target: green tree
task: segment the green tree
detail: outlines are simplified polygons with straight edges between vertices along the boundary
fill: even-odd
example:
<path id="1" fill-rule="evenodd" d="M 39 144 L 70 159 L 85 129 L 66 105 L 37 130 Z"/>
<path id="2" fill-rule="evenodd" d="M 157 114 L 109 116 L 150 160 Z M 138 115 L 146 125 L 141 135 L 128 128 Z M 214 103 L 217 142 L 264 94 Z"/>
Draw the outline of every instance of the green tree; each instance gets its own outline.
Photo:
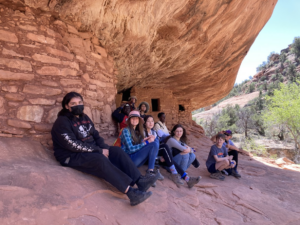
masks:
<path id="1" fill-rule="evenodd" d="M 251 93 L 255 91 L 255 84 L 253 83 L 251 83 L 249 87 L 249 93 Z"/>
<path id="2" fill-rule="evenodd" d="M 292 53 L 294 53 L 296 57 L 296 59 L 300 57 L 300 37 L 295 37 L 293 42 L 292 45 Z"/>
<path id="3" fill-rule="evenodd" d="M 300 106 L 300 89 L 299 82 L 295 83 L 287 84 L 280 84 L 280 89 L 274 91 L 274 95 L 269 97 L 269 96 L 266 97 L 267 101 L 267 109 L 264 111 L 263 116 L 264 121 L 271 124 L 280 126 L 284 125 L 292 136 L 294 140 L 296 155 L 295 161 L 298 162 L 299 153 L 300 145 L 300 112 L 299 114 Z"/>

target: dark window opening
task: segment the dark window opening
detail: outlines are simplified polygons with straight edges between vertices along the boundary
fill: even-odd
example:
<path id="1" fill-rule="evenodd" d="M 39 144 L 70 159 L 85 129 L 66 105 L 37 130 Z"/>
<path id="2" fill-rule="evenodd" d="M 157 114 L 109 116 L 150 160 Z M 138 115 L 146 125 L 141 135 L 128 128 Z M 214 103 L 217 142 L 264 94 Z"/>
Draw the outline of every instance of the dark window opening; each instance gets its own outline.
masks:
<path id="1" fill-rule="evenodd" d="M 185 111 L 185 109 L 183 105 L 179 105 L 179 111 Z"/>
<path id="2" fill-rule="evenodd" d="M 131 94 L 131 89 L 133 88 L 128 88 L 130 89 L 127 89 L 123 91 L 122 92 L 123 96 L 122 94 L 122 101 L 128 101 L 129 98 Z"/>
<path id="3" fill-rule="evenodd" d="M 152 111 L 153 112 L 161 111 L 160 110 L 160 99 L 151 99 Z"/>

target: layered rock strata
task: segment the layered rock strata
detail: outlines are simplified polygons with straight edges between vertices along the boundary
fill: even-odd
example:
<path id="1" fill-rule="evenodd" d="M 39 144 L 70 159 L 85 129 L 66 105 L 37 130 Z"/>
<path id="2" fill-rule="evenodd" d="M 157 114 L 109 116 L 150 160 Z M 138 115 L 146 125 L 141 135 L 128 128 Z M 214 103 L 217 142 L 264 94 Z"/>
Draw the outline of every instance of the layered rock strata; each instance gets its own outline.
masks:
<path id="1" fill-rule="evenodd" d="M 0 5 L 0 132 L 0 136 L 11 137 L 31 136 L 45 142 L 50 137 L 49 133 L 60 109 L 63 96 L 70 91 L 80 92 L 84 97 L 86 106 L 85 111 L 93 120 L 97 129 L 105 136 L 115 133 L 115 127 L 111 120 L 111 112 L 115 109 L 116 77 L 113 73 L 113 60 L 107 56 L 106 50 L 93 40 L 98 39 L 89 32 L 79 32 L 74 26 L 55 19 L 48 13 L 34 14 L 28 7 L 24 13 Z"/>

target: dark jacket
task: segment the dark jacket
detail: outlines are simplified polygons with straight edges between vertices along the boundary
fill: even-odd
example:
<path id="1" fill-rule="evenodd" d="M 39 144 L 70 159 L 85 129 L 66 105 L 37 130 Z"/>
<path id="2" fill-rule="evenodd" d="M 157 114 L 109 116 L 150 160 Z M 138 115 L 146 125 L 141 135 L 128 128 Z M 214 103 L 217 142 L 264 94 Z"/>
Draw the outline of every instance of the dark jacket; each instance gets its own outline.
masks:
<path id="1" fill-rule="evenodd" d="M 122 112 L 123 107 L 122 106 L 118 108 L 112 113 L 112 117 L 119 123 L 121 123 L 126 115 Z"/>
<path id="2" fill-rule="evenodd" d="M 93 123 L 89 117 L 85 114 L 84 114 L 78 118 L 74 116 L 68 112 L 63 112 L 65 113 L 60 113 L 58 117 L 53 126 L 51 133 L 53 142 L 54 150 L 54 155 L 59 162 L 62 163 L 69 157 L 73 154 L 84 152 L 98 152 L 102 153 L 102 149 L 107 149 L 110 147 L 104 143 L 104 139 L 100 137 L 98 132 L 95 128 Z"/>

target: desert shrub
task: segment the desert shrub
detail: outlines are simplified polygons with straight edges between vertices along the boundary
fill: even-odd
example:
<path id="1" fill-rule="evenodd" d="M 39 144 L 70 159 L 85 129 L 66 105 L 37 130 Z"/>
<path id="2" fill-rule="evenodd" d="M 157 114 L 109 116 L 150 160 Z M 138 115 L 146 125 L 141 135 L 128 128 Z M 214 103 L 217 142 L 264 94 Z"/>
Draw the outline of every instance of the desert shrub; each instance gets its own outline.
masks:
<path id="1" fill-rule="evenodd" d="M 297 59 L 298 58 L 300 57 L 300 37 L 295 37 L 293 42 L 292 45 L 292 53 L 294 53 Z"/>
<path id="2" fill-rule="evenodd" d="M 253 139 L 249 138 L 245 138 L 242 142 L 241 145 L 242 149 L 247 151 L 253 154 L 253 155 L 260 156 L 267 156 L 267 152 L 265 147 L 262 145 L 256 143 Z"/>

